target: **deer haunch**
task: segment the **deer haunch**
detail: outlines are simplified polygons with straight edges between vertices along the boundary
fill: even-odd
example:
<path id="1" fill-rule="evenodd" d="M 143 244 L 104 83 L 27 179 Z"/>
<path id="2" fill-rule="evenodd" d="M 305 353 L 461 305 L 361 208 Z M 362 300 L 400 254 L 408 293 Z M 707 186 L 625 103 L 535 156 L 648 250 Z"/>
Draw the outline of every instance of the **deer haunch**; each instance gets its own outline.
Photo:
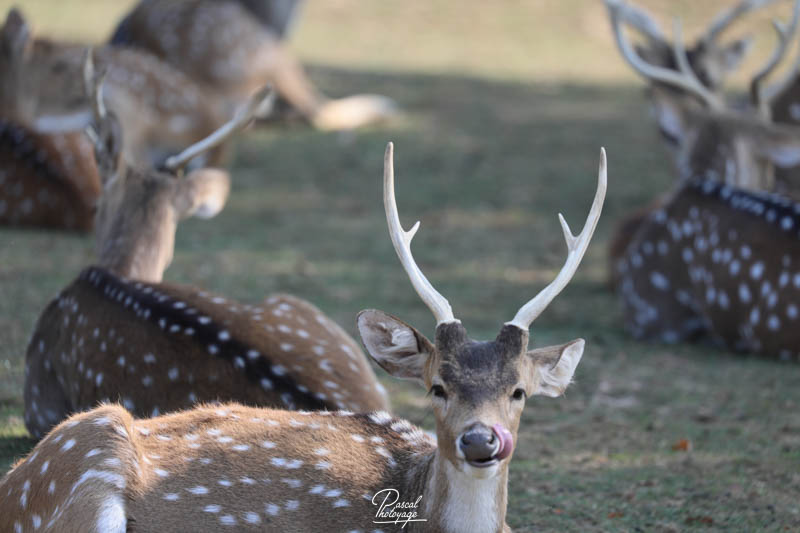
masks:
<path id="1" fill-rule="evenodd" d="M 731 349 L 777 355 L 784 359 L 800 359 L 800 330 L 796 323 L 800 318 L 800 205 L 775 195 L 747 192 L 710 180 L 687 180 L 660 209 L 654 211 L 640 229 L 624 257 L 617 263 L 618 289 L 623 303 L 627 326 L 636 337 L 672 342 L 676 342 L 705 332 L 719 343 Z"/>

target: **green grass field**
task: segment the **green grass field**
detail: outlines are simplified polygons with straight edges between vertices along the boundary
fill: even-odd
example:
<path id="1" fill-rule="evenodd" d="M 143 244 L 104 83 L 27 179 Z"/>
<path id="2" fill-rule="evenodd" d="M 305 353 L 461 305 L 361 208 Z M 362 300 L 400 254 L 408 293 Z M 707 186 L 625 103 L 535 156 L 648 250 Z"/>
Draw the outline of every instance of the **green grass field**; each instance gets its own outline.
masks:
<path id="1" fill-rule="evenodd" d="M 800 531 L 800 367 L 722 352 L 707 347 L 647 345 L 629 340 L 621 326 L 621 311 L 606 285 L 606 247 L 616 220 L 671 185 L 672 164 L 648 116 L 640 84 L 625 68 L 612 45 L 601 2 L 585 0 L 378 2 L 332 0 L 307 4 L 292 42 L 321 88 L 332 96 L 369 91 L 394 97 L 406 113 L 394 122 L 346 136 L 319 133 L 298 125 L 252 131 L 237 143 L 231 198 L 222 214 L 210 221 L 187 220 L 178 230 L 174 262 L 165 276 L 171 281 L 198 285 L 249 303 L 280 289 L 313 301 L 354 334 L 354 316 L 362 308 L 374 307 L 393 313 L 432 335 L 433 319 L 411 288 L 389 242 L 381 200 L 382 155 L 386 140 L 396 141 L 397 200 L 405 225 L 422 220 L 414 249 L 418 262 L 476 339 L 490 337 L 559 270 L 565 254 L 556 215 L 560 210 L 577 231 L 594 195 L 599 147 L 606 146 L 609 158 L 609 191 L 604 214 L 579 274 L 531 330 L 537 346 L 584 336 L 588 345 L 574 383 L 564 398 L 529 400 L 511 470 L 508 522 L 517 531 Z M 24 350 L 36 318 L 49 300 L 92 260 L 92 239 L 55 233 L 0 229 L 0 472 L 32 448 L 21 421 Z M 39 32 L 94 41 L 105 37 L 130 2 L 27 0 L 23 5 Z M 433 420 L 422 390 L 382 375 L 397 412 L 430 429 Z M 661 13 L 687 13 L 689 28 L 699 28 L 723 3 L 655 0 L 642 2 Z M 771 45 L 764 16 L 759 16 L 757 56 Z M 672 450 L 684 438 L 691 444 L 689 451 Z"/>

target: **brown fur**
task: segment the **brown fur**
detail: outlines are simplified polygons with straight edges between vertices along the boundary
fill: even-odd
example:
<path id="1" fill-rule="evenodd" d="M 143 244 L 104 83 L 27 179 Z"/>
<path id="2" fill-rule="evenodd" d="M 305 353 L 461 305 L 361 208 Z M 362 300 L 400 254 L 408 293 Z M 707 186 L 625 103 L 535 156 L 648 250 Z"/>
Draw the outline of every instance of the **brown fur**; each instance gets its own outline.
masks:
<path id="1" fill-rule="evenodd" d="M 90 143 L 81 133 L 53 134 L 38 134 L 18 124 L 0 118 L 0 224 L 88 231 L 92 228 L 96 201 L 99 195 L 100 181 Z"/>
<path id="2" fill-rule="evenodd" d="M 21 85 L 24 69 L 24 59 L 29 53 L 29 35 L 27 25 L 17 11 L 12 10 L 0 30 L 0 224 L 55 228 L 83 231 L 91 230 L 95 205 L 99 192 L 100 184 L 91 144 L 84 137 L 82 132 L 49 134 L 36 132 L 32 126 L 35 117 L 32 111 L 31 103 Z"/>
<path id="3" fill-rule="evenodd" d="M 194 80 L 225 98 L 232 105 L 240 104 L 260 87 L 270 83 L 280 95 L 318 127 L 326 129 L 343 129 L 357 127 L 385 117 L 393 108 L 386 99 L 371 97 L 330 101 L 320 93 L 307 77 L 300 63 L 271 30 L 263 25 L 241 4 L 233 0 L 148 0 L 139 3 L 118 27 L 112 39 L 113 44 L 146 50 L 179 69 Z"/>

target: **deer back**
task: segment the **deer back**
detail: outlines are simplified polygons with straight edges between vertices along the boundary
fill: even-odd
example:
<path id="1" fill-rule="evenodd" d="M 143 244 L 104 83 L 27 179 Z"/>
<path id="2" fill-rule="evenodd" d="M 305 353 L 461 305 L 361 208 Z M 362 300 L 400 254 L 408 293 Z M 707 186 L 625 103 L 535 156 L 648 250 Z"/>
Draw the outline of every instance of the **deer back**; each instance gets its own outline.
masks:
<path id="1" fill-rule="evenodd" d="M 123 531 L 133 523 L 139 531 L 183 531 L 190 515 L 192 531 L 216 531 L 227 526 L 240 531 L 261 530 L 322 531 L 361 529 L 372 524 L 377 508 L 372 499 L 384 488 L 406 489 L 418 463 L 435 451 L 435 444 L 419 429 L 386 413 L 356 414 L 349 412 L 291 412 L 231 405 L 203 406 L 193 410 L 152 419 L 136 420 L 120 406 L 105 406 L 74 416 L 57 427 L 1 480 L 0 526 L 4 532 L 43 526 L 45 531 Z M 420 495 L 425 487 L 414 487 Z"/>
<path id="2" fill-rule="evenodd" d="M 310 303 L 289 295 L 274 295 L 258 306 L 241 304 L 191 287 L 145 283 L 124 279 L 100 268 L 88 268 L 50 304 L 39 320 L 27 352 L 28 377 L 25 385 L 26 421 L 32 434 L 40 436 L 71 412 L 87 409 L 101 401 L 118 401 L 140 417 L 189 407 L 197 403 L 220 400 L 293 409 L 349 409 L 361 411 L 386 408 L 386 396 L 359 347 L 348 334 Z"/>
<path id="3" fill-rule="evenodd" d="M 623 259 L 618 262 L 619 290 L 623 303 L 627 327 L 638 337 L 674 342 L 705 333 L 729 349 L 758 352 L 785 358 L 800 358 L 796 348 L 800 339 L 795 323 L 800 317 L 798 303 L 800 294 L 800 206 L 784 197 L 741 190 L 709 179 L 687 180 L 662 208 L 654 211 L 640 229 Z"/>

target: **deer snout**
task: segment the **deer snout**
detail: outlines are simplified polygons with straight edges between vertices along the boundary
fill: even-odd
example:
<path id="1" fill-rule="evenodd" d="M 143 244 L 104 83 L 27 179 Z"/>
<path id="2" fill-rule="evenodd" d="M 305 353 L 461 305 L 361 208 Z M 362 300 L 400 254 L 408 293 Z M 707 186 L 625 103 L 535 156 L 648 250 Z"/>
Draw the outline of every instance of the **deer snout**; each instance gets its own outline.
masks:
<path id="1" fill-rule="evenodd" d="M 496 463 L 496 456 L 501 444 L 499 440 L 492 429 L 482 424 L 476 424 L 464 432 L 458 440 L 458 445 L 467 462 L 473 466 L 480 467 L 486 467 Z"/>

